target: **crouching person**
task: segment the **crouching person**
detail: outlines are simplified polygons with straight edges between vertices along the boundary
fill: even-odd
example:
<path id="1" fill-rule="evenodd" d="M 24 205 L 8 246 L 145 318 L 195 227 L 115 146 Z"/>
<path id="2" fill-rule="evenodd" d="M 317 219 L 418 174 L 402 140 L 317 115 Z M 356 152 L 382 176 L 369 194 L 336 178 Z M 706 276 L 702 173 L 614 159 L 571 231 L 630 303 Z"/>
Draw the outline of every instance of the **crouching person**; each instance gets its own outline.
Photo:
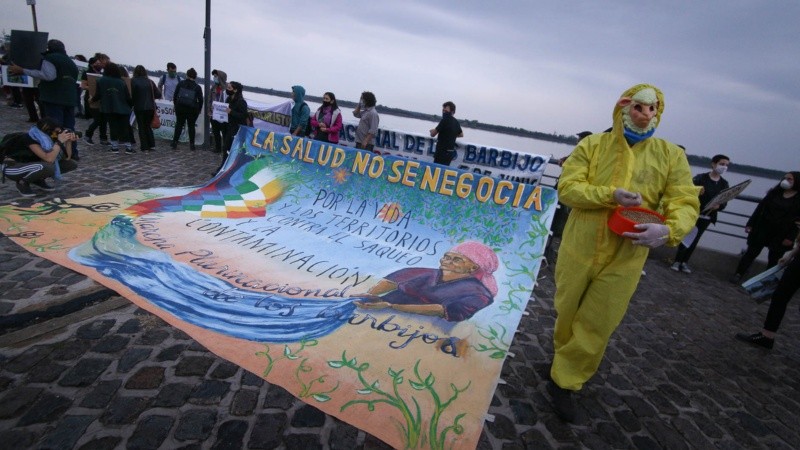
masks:
<path id="1" fill-rule="evenodd" d="M 27 197 L 36 196 L 31 185 L 46 191 L 54 190 L 53 186 L 47 183 L 46 178 L 60 179 L 62 173 L 68 172 L 77 168 L 77 163 L 72 158 L 73 144 L 77 141 L 77 137 L 71 130 L 63 130 L 56 122 L 49 118 L 43 118 L 26 133 L 13 133 L 3 138 L 3 177 L 16 182 L 16 186 L 21 195 Z"/>

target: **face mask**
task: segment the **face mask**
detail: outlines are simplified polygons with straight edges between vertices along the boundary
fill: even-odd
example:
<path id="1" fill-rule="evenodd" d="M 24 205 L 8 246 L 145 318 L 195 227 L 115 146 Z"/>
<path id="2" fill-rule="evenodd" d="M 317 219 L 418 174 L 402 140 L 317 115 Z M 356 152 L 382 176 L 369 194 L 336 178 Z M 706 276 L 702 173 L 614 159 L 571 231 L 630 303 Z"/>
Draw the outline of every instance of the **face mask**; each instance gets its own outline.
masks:
<path id="1" fill-rule="evenodd" d="M 332 103 L 329 101 L 323 101 L 323 105 L 326 106 L 328 106 Z"/>
<path id="2" fill-rule="evenodd" d="M 226 94 L 229 96 L 232 96 L 234 94 L 234 90 L 226 90 Z"/>
<path id="3" fill-rule="evenodd" d="M 442 113 L 443 117 L 447 117 L 452 115 L 452 113 L 451 112 L 447 110 L 443 110 Z"/>
<path id="4" fill-rule="evenodd" d="M 219 81 L 217 77 L 216 76 L 212 78 L 214 84 L 219 84 Z"/>
<path id="5" fill-rule="evenodd" d="M 171 78 L 175 78 L 177 74 L 173 71 L 169 71 L 168 74 L 169 77 Z"/>
<path id="6" fill-rule="evenodd" d="M 780 183 L 780 187 L 786 190 L 789 189 L 790 189 L 793 187 L 793 183 L 786 179 L 783 179 Z"/>
<path id="7" fill-rule="evenodd" d="M 715 167 L 714 170 L 718 175 L 723 175 L 727 170 L 727 166 L 723 166 L 719 165 Z"/>

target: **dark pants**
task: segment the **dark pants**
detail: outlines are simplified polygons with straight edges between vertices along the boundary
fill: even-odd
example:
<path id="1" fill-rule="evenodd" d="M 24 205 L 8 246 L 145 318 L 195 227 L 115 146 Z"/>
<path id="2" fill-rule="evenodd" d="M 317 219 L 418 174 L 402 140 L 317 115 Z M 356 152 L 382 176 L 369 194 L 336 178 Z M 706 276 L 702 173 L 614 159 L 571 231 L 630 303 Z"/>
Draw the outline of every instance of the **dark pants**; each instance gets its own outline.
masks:
<path id="1" fill-rule="evenodd" d="M 763 328 L 768 331 L 776 332 L 779 327 L 786 310 L 787 305 L 800 286 L 800 255 L 796 255 L 786 268 L 771 298 L 771 302 Z"/>
<path id="2" fill-rule="evenodd" d="M 195 142 L 196 122 L 199 114 L 199 110 L 188 110 L 190 111 L 175 108 L 176 121 L 172 144 L 177 144 L 182 133 L 184 126 L 187 127 L 189 142 L 191 150 L 195 148 Z"/>
<path id="3" fill-rule="evenodd" d="M 688 248 L 682 244 L 679 244 L 674 262 L 679 263 L 687 263 L 697 246 L 702 235 L 710 224 L 711 220 L 702 218 L 697 220 L 696 224 L 697 230 L 697 234 Z"/>
<path id="4" fill-rule="evenodd" d="M 113 144 L 118 142 L 129 143 L 133 142 L 132 130 L 129 121 L 129 114 L 105 114 L 108 120 L 110 131 L 110 137 Z"/>
<path id="5" fill-rule="evenodd" d="M 22 88 L 22 97 L 27 111 L 29 116 L 28 122 L 36 122 L 40 119 L 36 104 L 38 103 L 38 88 Z"/>
<path id="6" fill-rule="evenodd" d="M 213 151 L 216 153 L 220 153 L 222 150 L 223 143 L 225 139 L 226 131 L 228 124 L 223 122 L 219 122 L 215 120 L 211 120 L 211 136 L 213 141 L 214 147 Z"/>
<path id="7" fill-rule="evenodd" d="M 93 122 L 90 124 L 85 133 L 88 138 L 92 138 L 95 130 L 99 129 L 99 136 L 101 141 L 108 141 L 108 123 L 106 115 L 98 109 L 91 108 L 89 111 L 91 116 L 92 116 Z"/>
<path id="8" fill-rule="evenodd" d="M 234 124 L 228 123 L 224 135 L 224 143 L 222 147 L 222 156 L 220 164 L 216 170 L 217 174 L 221 170 L 225 163 L 228 158 L 233 141 L 239 129 L 239 124 Z"/>
<path id="9" fill-rule="evenodd" d="M 13 181 L 17 181 L 23 179 L 28 182 L 32 183 L 44 180 L 55 175 L 55 163 L 49 163 L 42 161 L 31 163 L 11 163 L 4 169 L 4 176 Z M 73 170 L 77 168 L 77 162 L 71 159 L 70 160 L 58 159 L 59 169 L 62 174 Z"/>
<path id="10" fill-rule="evenodd" d="M 75 106 L 71 106 L 59 105 L 47 102 L 42 102 L 42 106 L 44 110 L 43 116 L 51 118 L 61 125 L 63 128 L 75 131 Z M 78 143 L 77 141 L 73 143 L 72 158 L 79 159 Z"/>
<path id="11" fill-rule="evenodd" d="M 744 275 L 755 260 L 759 255 L 765 246 L 768 250 L 768 258 L 767 269 L 774 267 L 789 248 L 786 247 L 780 244 L 773 244 L 771 245 L 762 241 L 749 243 L 746 250 L 740 260 L 735 273 L 744 276 Z"/>
<path id="12" fill-rule="evenodd" d="M 143 150 L 153 149 L 155 147 L 154 134 L 151 125 L 154 113 L 154 110 L 141 110 L 135 112 L 138 131 L 140 144 L 140 148 Z"/>
<path id="13" fill-rule="evenodd" d="M 434 163 L 449 166 L 452 161 L 456 156 L 456 150 L 444 150 L 436 149 L 434 156 Z"/>
<path id="14" fill-rule="evenodd" d="M 374 152 L 374 144 L 367 144 L 367 146 L 365 148 L 360 142 L 356 142 L 356 144 L 355 148 L 359 149 L 363 149 Z"/>

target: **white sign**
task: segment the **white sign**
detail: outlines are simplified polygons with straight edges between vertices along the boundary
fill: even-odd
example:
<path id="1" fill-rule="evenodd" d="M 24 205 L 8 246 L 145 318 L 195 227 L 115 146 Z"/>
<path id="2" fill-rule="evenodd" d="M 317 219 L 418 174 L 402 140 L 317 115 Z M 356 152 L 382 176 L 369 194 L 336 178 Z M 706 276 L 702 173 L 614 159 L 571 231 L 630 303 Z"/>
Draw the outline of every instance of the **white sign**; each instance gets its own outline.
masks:
<path id="1" fill-rule="evenodd" d="M 213 101 L 212 104 L 212 119 L 218 122 L 227 123 L 228 121 L 228 114 L 227 112 L 228 104 L 224 102 Z"/>

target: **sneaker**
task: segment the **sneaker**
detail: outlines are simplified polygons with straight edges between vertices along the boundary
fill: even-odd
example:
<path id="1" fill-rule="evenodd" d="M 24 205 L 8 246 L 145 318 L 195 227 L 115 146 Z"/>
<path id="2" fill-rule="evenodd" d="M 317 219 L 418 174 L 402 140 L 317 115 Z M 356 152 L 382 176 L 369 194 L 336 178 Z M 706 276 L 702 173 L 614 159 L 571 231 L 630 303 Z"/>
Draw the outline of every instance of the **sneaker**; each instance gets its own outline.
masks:
<path id="1" fill-rule="evenodd" d="M 173 142 L 170 144 L 170 148 L 173 149 L 177 149 L 177 143 L 175 142 Z"/>
<path id="2" fill-rule="evenodd" d="M 31 188 L 29 183 L 23 180 L 19 180 L 16 182 L 16 186 L 20 194 L 25 197 L 32 197 L 36 195 Z"/>
<path id="3" fill-rule="evenodd" d="M 84 138 L 84 142 L 89 145 L 94 145 L 94 142 L 91 136 L 85 135 Z"/>
<path id="4" fill-rule="evenodd" d="M 47 183 L 46 180 L 41 180 L 29 183 L 45 191 L 54 191 L 55 187 Z"/>
<path id="5" fill-rule="evenodd" d="M 772 349 L 774 344 L 774 339 L 766 337 L 760 332 L 754 334 L 740 333 L 735 334 L 735 339 L 768 349 Z"/>
<path id="6" fill-rule="evenodd" d="M 692 271 L 688 265 L 687 263 L 680 263 L 680 271 L 687 274 L 691 274 L 692 272 Z"/>
<path id="7" fill-rule="evenodd" d="M 135 150 L 131 147 L 126 147 L 125 149 L 125 153 L 128 154 L 134 154 L 135 152 Z"/>
<path id="8" fill-rule="evenodd" d="M 737 273 L 738 274 L 734 274 L 731 278 L 730 276 L 729 281 L 730 282 L 734 284 L 740 284 L 742 277 L 742 275 Z"/>
<path id="9" fill-rule="evenodd" d="M 574 400 L 572 397 L 572 391 L 561 388 L 552 381 L 548 381 L 547 389 L 552 398 L 553 406 L 557 415 L 563 420 L 567 422 L 574 422 L 576 415 L 576 408 Z"/>
<path id="10" fill-rule="evenodd" d="M 110 141 L 106 140 L 101 138 L 100 140 L 100 144 L 103 145 L 111 145 Z"/>
<path id="11" fill-rule="evenodd" d="M 116 153 L 120 152 L 119 151 L 119 148 L 117 147 L 112 146 L 109 150 L 109 152 Z"/>
<path id="12" fill-rule="evenodd" d="M 675 262 L 670 267 L 670 269 L 677 272 L 681 270 L 680 269 L 681 263 Z"/>

